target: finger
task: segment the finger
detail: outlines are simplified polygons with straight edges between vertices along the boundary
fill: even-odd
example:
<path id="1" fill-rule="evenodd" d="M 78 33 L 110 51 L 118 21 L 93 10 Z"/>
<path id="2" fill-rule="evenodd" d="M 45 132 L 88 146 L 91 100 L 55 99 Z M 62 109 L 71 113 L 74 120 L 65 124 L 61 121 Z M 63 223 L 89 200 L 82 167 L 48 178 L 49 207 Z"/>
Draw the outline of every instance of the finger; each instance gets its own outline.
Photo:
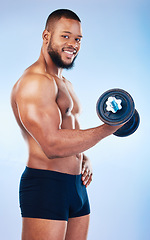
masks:
<path id="1" fill-rule="evenodd" d="M 84 181 L 87 176 L 89 175 L 89 171 L 87 167 L 82 175 L 82 180 Z"/>
<path id="2" fill-rule="evenodd" d="M 90 174 L 88 173 L 86 173 L 86 175 L 84 179 L 84 182 L 87 182 L 90 177 Z"/>
<path id="3" fill-rule="evenodd" d="M 82 173 L 82 176 L 85 177 L 86 177 L 87 173 L 88 175 L 88 170 L 89 169 L 85 168 Z"/>
<path id="4" fill-rule="evenodd" d="M 87 187 L 88 187 L 92 180 L 92 174 L 91 174 L 88 180 L 85 185 Z"/>
<path id="5" fill-rule="evenodd" d="M 84 186 L 85 185 L 86 185 L 89 180 L 90 180 L 91 176 L 90 172 L 88 172 L 88 174 L 86 176 L 82 178 Z"/>
<path id="6" fill-rule="evenodd" d="M 82 174 L 84 174 L 86 167 L 85 169 L 85 165 L 83 165 L 82 168 Z"/>

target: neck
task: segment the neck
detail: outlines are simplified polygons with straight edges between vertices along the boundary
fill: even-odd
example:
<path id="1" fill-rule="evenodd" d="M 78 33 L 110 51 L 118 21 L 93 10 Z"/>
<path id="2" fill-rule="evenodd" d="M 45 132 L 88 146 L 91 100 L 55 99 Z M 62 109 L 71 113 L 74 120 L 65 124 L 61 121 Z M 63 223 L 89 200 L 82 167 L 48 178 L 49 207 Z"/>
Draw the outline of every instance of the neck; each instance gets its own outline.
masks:
<path id="1" fill-rule="evenodd" d="M 51 58 L 47 52 L 47 51 L 42 45 L 40 56 L 38 60 L 40 62 L 43 64 L 44 64 L 45 70 L 48 74 L 59 77 L 60 78 L 62 78 L 62 70 L 63 70 L 62 68 L 58 68 L 53 62 Z"/>

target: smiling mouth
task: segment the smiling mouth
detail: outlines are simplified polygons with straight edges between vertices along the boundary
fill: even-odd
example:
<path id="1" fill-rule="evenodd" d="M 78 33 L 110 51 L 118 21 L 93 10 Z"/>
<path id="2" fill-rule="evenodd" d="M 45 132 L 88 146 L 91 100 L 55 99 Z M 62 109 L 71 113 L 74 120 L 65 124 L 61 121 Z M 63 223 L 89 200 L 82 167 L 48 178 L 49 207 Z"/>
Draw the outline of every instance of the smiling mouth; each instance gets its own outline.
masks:
<path id="1" fill-rule="evenodd" d="M 63 47 L 62 51 L 72 56 L 76 54 L 77 52 L 77 50 L 75 49 L 64 49 Z"/>

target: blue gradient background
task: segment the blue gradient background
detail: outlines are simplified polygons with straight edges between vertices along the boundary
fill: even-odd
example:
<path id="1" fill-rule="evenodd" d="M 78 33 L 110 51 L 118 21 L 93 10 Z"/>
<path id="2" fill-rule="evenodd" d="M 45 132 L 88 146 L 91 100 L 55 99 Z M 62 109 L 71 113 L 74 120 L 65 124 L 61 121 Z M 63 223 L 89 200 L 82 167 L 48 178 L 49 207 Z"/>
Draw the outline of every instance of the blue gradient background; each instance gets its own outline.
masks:
<path id="1" fill-rule="evenodd" d="M 82 129 L 93 127 L 102 123 L 97 116 L 95 107 L 98 97 L 106 90 L 117 87 L 127 90 L 133 97 L 141 117 L 141 125 L 136 133 L 126 138 L 119 138 L 112 135 L 102 141 L 86 153 L 91 158 L 94 174 L 92 183 L 88 189 L 91 205 L 91 219 L 88 240 L 150 240 L 150 177 L 150 143 L 149 139 L 150 131 L 149 121 L 150 117 L 149 109 L 150 73 L 150 2 L 145 0 L 112 1 L 108 0 L 78 1 L 59 0 L 51 1 L 45 0 L 15 1 L 5 0 L 0 6 L 0 64 L 1 68 L 0 75 L 0 104 L 1 117 L 0 132 L 0 234 L 2 240 L 19 240 L 21 233 L 21 220 L 18 199 L 18 189 L 20 176 L 25 166 L 27 158 L 27 149 L 11 110 L 10 103 L 10 95 L 12 87 L 24 70 L 38 58 L 42 41 L 41 35 L 45 24 L 46 19 L 50 12 L 58 8 L 69 8 L 76 12 L 82 20 L 83 38 L 81 51 L 76 61 L 75 68 L 70 71 L 64 71 L 64 76 L 72 81 L 76 92 L 81 102 L 83 111 L 80 120 Z"/>

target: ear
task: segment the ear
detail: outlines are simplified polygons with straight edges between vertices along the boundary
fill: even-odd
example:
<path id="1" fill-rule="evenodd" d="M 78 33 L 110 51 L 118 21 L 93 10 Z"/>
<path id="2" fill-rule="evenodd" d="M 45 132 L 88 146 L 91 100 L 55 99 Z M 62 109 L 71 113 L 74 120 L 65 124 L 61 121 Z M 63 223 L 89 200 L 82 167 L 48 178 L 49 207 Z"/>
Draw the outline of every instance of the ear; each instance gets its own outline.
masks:
<path id="1" fill-rule="evenodd" d="M 44 30 L 42 35 L 43 41 L 44 42 L 46 43 L 44 44 L 48 44 L 50 37 L 51 34 L 49 34 L 51 33 L 46 30 Z"/>

